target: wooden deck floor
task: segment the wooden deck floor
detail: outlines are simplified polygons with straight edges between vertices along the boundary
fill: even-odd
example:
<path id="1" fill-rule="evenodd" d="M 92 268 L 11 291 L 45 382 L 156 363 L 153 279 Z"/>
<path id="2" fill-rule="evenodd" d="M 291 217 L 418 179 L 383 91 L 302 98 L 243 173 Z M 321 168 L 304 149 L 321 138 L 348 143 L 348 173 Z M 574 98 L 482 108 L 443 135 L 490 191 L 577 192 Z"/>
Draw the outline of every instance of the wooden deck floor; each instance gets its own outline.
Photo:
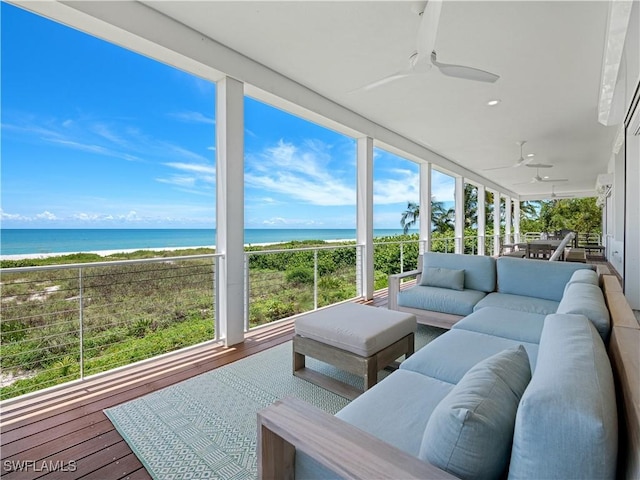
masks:
<path id="1" fill-rule="evenodd" d="M 79 385 L 75 385 L 32 399 L 25 400 L 2 409 L 0 421 L 0 477 L 7 480 L 31 479 L 42 478 L 46 480 L 59 479 L 147 479 L 151 478 L 143 466 L 104 414 L 103 410 L 206 372 L 288 341 L 293 336 L 293 321 L 289 320 L 250 332 L 243 344 L 229 348 L 219 345 L 204 346 L 178 355 L 145 364 L 137 368 L 111 374 Z M 368 304 L 386 307 L 386 291 L 378 293 Z"/>

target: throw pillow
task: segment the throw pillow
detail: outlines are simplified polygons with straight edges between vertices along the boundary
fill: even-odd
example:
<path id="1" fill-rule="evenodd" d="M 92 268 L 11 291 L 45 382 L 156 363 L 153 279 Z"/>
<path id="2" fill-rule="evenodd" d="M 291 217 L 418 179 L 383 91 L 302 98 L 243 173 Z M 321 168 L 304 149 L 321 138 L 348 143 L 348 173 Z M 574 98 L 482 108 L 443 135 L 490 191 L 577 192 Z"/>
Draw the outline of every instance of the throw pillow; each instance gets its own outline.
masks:
<path id="1" fill-rule="evenodd" d="M 499 478 L 505 470 L 509 461 L 517 409 L 521 397 L 531 378 L 529 359 L 523 346 L 519 345 L 501 352 L 480 362 L 469 370 L 460 381 L 433 411 L 425 430 L 419 454 L 420 458 L 462 479 Z"/>
<path id="2" fill-rule="evenodd" d="M 430 267 L 422 272 L 420 285 L 452 289 L 457 290 L 464 290 L 464 270 L 460 270 L 437 267 Z"/>

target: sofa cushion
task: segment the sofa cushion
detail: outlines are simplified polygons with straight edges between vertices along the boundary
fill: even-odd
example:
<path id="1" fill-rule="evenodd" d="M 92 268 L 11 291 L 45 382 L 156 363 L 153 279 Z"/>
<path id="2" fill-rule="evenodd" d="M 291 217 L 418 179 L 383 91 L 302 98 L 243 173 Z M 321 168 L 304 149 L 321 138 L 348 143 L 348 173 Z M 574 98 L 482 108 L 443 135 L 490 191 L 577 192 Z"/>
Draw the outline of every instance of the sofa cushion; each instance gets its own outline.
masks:
<path id="1" fill-rule="evenodd" d="M 415 332 L 417 325 L 415 315 L 353 303 L 344 303 L 327 308 L 313 311 L 299 317 L 295 322 L 295 334 L 365 357 L 369 357 L 411 333 Z"/>
<path id="2" fill-rule="evenodd" d="M 477 303 L 474 308 L 475 311 L 488 307 L 495 307 L 505 309 L 544 315 L 557 312 L 556 311 L 560 302 L 527 296 L 502 293 L 494 293 L 489 294 Z"/>
<path id="3" fill-rule="evenodd" d="M 497 278 L 497 292 L 534 297 L 560 302 L 565 286 L 569 281 L 576 270 L 583 269 L 595 269 L 594 266 L 570 262 L 545 261 L 507 257 L 501 257 L 496 260 Z"/>
<path id="4" fill-rule="evenodd" d="M 558 307 L 557 314 L 581 314 L 587 317 L 594 325 L 605 342 L 608 340 L 610 329 L 610 316 L 601 289 L 595 285 L 583 283 L 572 283 L 567 286 L 564 296 Z"/>
<path id="5" fill-rule="evenodd" d="M 546 317 L 540 343 L 536 369 L 519 405 L 516 420 L 509 475 L 513 479 L 550 478 L 566 479 L 571 478 L 614 478 L 616 470 L 617 442 L 617 416 L 615 392 L 611 368 L 603 342 L 592 323 L 583 315 L 565 315 L 555 314 Z"/>
<path id="6" fill-rule="evenodd" d="M 527 351 L 532 370 L 535 367 L 538 345 L 534 343 L 521 342 L 508 339 L 461 329 L 452 329 L 435 339 L 401 363 L 400 369 L 410 370 L 425 375 L 450 383 L 457 384 L 460 380 L 473 366 L 489 357 L 506 349 L 522 344 Z"/>
<path id="7" fill-rule="evenodd" d="M 438 267 L 430 267 L 423 271 L 421 276 L 420 285 L 452 289 L 455 290 L 464 290 L 464 270 L 451 269 Z"/>
<path id="8" fill-rule="evenodd" d="M 438 404 L 452 389 L 453 385 L 414 372 L 397 370 L 353 401 L 337 413 L 337 417 L 361 429 L 408 453 L 417 457 L 419 452 L 423 434 L 428 420 L 432 412 Z M 295 457 L 295 479 L 337 479 L 343 478 L 328 470 L 299 450 Z"/>
<path id="9" fill-rule="evenodd" d="M 418 457 L 462 479 L 499 478 L 508 464 L 518 403 L 531 377 L 531 372 L 528 357 L 523 347 L 519 345 L 492 356 L 470 369 L 448 395 L 444 397 L 430 416 L 422 441 Z"/>
<path id="10" fill-rule="evenodd" d="M 357 398 L 337 413 L 337 417 L 417 457 L 419 451 L 423 433 L 431 413 L 438 404 L 453 388 L 452 384 L 419 374 L 415 372 L 399 370 L 390 375 L 364 394 Z"/>
<path id="11" fill-rule="evenodd" d="M 506 338 L 517 341 L 533 343 L 539 343 L 544 321 L 546 315 L 533 313 L 521 312 L 501 308 L 491 307 L 486 307 L 475 311 L 471 314 L 455 324 L 452 328 L 473 331 L 490 335 Z"/>
<path id="12" fill-rule="evenodd" d="M 464 270 L 464 288 L 474 290 L 486 292 L 491 292 L 495 290 L 496 282 L 496 276 L 495 259 L 491 257 L 485 256 L 459 254 L 451 254 L 432 252 L 425 252 L 423 256 L 423 272 L 431 267 L 435 267 Z"/>
<path id="13" fill-rule="evenodd" d="M 582 268 L 578 270 L 573 273 L 568 283 L 568 284 L 575 283 L 585 283 L 594 285 L 599 286 L 599 279 L 598 275 L 596 271 Z"/>
<path id="14" fill-rule="evenodd" d="M 446 288 L 432 287 L 417 285 L 408 289 L 399 292 L 397 296 L 399 306 L 420 309 L 465 316 L 471 313 L 474 307 L 486 294 L 485 292 L 467 289 L 459 291 Z"/>

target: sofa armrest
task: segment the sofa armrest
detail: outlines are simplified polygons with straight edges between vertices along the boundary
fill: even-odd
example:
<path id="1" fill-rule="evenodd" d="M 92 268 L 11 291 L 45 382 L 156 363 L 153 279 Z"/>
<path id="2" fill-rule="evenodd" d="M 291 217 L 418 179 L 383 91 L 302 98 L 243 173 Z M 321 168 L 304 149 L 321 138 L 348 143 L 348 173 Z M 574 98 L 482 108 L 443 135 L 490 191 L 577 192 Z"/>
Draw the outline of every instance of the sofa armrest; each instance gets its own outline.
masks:
<path id="1" fill-rule="evenodd" d="M 388 280 L 388 308 L 392 310 L 398 310 L 397 295 L 400 291 L 401 287 L 401 283 L 403 279 L 412 277 L 416 277 L 416 283 L 419 283 L 421 274 L 421 270 L 416 269 L 416 270 L 409 271 L 397 274 L 389 275 Z"/>
<path id="2" fill-rule="evenodd" d="M 328 469 L 344 478 L 451 479 L 457 478 L 438 468 L 394 447 L 379 439 L 299 399 L 289 397 L 277 402 L 258 413 L 258 479 L 295 479 L 295 450 L 303 452 Z"/>

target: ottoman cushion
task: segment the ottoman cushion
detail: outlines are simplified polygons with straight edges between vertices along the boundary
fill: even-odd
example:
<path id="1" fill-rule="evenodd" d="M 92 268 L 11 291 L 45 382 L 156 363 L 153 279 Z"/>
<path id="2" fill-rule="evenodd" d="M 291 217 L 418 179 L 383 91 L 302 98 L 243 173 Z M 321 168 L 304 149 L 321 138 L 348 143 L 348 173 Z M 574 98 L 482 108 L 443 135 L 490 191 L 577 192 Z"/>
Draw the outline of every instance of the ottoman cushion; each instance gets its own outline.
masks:
<path id="1" fill-rule="evenodd" d="M 365 357 L 369 357 L 411 333 L 415 332 L 417 325 L 415 315 L 353 303 L 347 303 L 325 309 L 312 312 L 295 319 L 295 334 Z"/>

